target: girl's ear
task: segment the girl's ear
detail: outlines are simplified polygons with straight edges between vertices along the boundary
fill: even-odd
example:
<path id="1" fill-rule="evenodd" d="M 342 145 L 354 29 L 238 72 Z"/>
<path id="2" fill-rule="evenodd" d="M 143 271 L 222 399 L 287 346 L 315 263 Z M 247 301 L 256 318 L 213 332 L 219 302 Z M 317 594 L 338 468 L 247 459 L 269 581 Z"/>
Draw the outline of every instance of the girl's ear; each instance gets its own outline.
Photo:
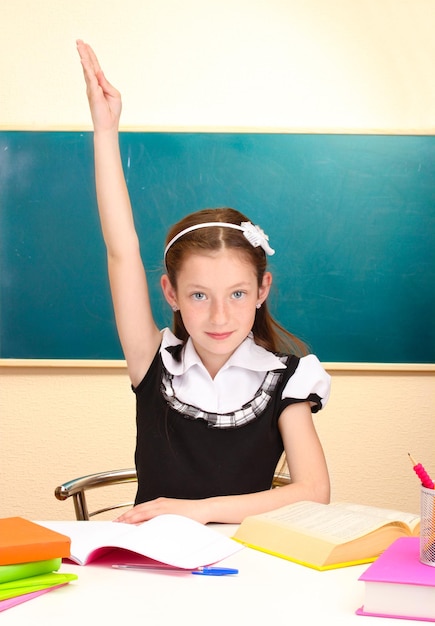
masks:
<path id="1" fill-rule="evenodd" d="M 170 281 L 168 276 L 165 273 L 161 278 L 160 282 L 163 293 L 166 300 L 171 307 L 177 306 L 177 299 L 176 292 Z"/>
<path id="2" fill-rule="evenodd" d="M 272 274 L 269 272 L 265 272 L 263 276 L 263 278 L 261 286 L 259 287 L 258 298 L 259 303 L 263 303 L 267 298 L 269 294 L 272 283 Z"/>

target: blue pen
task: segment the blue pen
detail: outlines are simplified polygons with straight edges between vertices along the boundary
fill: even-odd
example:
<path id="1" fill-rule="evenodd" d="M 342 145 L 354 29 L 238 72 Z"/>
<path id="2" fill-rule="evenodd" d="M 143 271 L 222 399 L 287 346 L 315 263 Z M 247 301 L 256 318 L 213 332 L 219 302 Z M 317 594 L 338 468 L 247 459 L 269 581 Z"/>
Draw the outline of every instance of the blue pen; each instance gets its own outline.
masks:
<path id="1" fill-rule="evenodd" d="M 238 574 L 238 570 L 231 568 L 209 567 L 200 568 L 191 571 L 192 574 L 201 575 L 217 576 L 230 575 Z"/>
<path id="2" fill-rule="evenodd" d="M 194 569 L 188 569 L 170 566 L 149 564 L 115 564 L 111 566 L 116 569 L 135 570 L 147 570 L 165 572 L 179 572 L 199 575 L 216 576 L 233 575 L 238 574 L 238 569 L 218 567 L 201 567 Z"/>

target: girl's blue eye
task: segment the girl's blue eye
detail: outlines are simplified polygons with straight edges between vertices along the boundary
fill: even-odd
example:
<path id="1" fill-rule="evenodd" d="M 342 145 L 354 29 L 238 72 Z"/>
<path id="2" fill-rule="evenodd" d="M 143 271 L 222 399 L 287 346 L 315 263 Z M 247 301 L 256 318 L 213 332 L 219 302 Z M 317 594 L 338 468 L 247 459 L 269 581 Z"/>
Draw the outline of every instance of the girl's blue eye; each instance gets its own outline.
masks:
<path id="1" fill-rule="evenodd" d="M 245 292 L 240 291 L 236 291 L 233 293 L 233 297 L 236 299 L 241 299 L 243 297 L 244 293 Z"/>
<path id="2" fill-rule="evenodd" d="M 205 299 L 205 294 L 200 292 L 197 292 L 192 295 L 192 296 L 194 300 L 201 300 Z"/>

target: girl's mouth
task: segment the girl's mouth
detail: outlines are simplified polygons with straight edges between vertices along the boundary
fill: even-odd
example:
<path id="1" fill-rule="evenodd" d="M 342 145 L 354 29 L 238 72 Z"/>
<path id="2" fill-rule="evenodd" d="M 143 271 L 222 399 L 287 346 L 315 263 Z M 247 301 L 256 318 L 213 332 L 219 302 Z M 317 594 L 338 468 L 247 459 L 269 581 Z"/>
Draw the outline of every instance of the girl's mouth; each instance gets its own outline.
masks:
<path id="1" fill-rule="evenodd" d="M 217 340 L 224 340 L 231 336 L 232 332 L 218 333 L 207 332 L 206 334 L 211 338 Z"/>

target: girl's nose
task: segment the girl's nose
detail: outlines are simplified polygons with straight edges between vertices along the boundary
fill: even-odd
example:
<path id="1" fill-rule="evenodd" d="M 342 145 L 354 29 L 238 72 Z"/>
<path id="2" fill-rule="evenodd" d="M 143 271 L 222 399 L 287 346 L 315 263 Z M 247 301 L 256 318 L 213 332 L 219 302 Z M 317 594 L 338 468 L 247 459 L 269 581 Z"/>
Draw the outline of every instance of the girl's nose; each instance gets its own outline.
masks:
<path id="1" fill-rule="evenodd" d="M 210 319 L 213 324 L 222 325 L 227 322 L 228 316 L 227 308 L 224 302 L 216 301 L 211 303 L 210 312 Z"/>

